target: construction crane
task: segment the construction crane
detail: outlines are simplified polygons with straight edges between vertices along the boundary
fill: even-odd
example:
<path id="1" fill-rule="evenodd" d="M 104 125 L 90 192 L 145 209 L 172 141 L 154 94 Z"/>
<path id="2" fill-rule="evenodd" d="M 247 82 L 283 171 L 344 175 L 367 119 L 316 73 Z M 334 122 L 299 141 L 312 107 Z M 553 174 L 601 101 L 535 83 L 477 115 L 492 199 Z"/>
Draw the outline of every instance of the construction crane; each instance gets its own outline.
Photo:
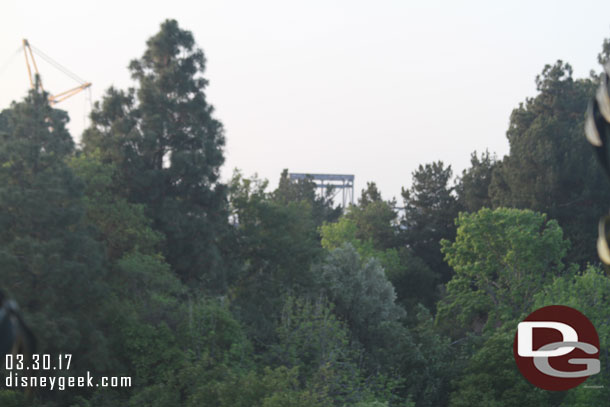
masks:
<path id="1" fill-rule="evenodd" d="M 27 39 L 23 39 L 23 47 L 27 69 L 31 87 L 33 89 L 37 86 L 44 91 L 42 82 L 34 56 L 34 52 L 40 57 L 53 66 L 80 84 L 79 86 L 73 88 L 53 95 L 49 94 L 49 103 L 52 105 L 56 104 L 68 98 L 77 94 L 82 91 L 91 87 L 91 83 L 83 80 L 52 59 L 41 51 L 29 43 Z M 34 75 L 38 75 L 38 80 L 37 82 Z M 32 73 L 32 66 L 34 71 Z"/>

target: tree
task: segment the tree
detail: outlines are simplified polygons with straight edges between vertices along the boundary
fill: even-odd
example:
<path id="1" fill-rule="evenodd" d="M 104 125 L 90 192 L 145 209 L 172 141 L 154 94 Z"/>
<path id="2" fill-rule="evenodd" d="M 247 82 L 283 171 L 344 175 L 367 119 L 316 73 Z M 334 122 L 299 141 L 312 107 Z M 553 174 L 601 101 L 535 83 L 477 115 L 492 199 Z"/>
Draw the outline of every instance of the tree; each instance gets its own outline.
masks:
<path id="1" fill-rule="evenodd" d="M 425 407 L 446 406 L 448 402 L 451 381 L 461 372 L 462 365 L 458 362 L 458 352 L 451 344 L 449 338 L 440 334 L 434 323 L 434 318 L 426 308 L 420 306 L 415 310 L 417 322 L 412 329 L 414 338 L 421 355 L 419 359 L 415 361 L 415 367 L 410 368 L 411 393 L 415 396 L 416 406 Z"/>
<path id="2" fill-rule="evenodd" d="M 372 203 L 379 202 L 383 201 L 380 191 L 379 191 L 375 182 L 367 182 L 367 188 L 361 191 L 361 196 L 358 201 L 358 206 L 365 207 Z"/>
<path id="3" fill-rule="evenodd" d="M 69 165 L 77 176 L 83 181 L 85 186 L 83 202 L 86 209 L 86 216 L 89 223 L 97 228 L 98 238 L 105 246 L 108 259 L 114 261 L 129 253 L 138 252 L 151 255 L 155 255 L 159 253 L 164 237 L 161 233 L 152 229 L 152 220 L 146 216 L 146 205 L 130 203 L 122 194 L 122 183 L 117 166 L 113 163 L 104 163 L 101 159 L 99 150 L 88 154 L 83 153 L 71 158 Z"/>
<path id="4" fill-rule="evenodd" d="M 562 392 L 551 392 L 538 389 L 525 380 L 517 369 L 512 352 L 512 345 L 516 329 L 516 323 L 512 323 L 497 330 L 487 339 L 480 346 L 470 359 L 463 375 L 457 378 L 454 383 L 455 390 L 450 395 L 449 407 L 503 407 L 542 406 L 548 407 L 562 405 L 557 401 L 563 398 Z"/>
<path id="5" fill-rule="evenodd" d="M 374 236 L 370 238 L 368 233 L 362 231 L 357 223 L 352 218 L 376 205 L 373 204 L 363 211 L 351 212 L 356 208 L 352 206 L 349 213 L 343 216 L 336 223 L 326 223 L 320 227 L 320 231 L 322 247 L 329 251 L 342 247 L 347 243 L 355 248 L 363 263 L 375 259 L 380 262 L 388 279 L 395 288 L 398 302 L 408 310 L 420 303 L 432 308 L 436 296 L 435 292 L 438 276 L 420 259 L 415 256 L 405 247 L 397 248 L 378 249 L 380 245 Z M 381 230 L 385 230 L 387 226 L 381 225 Z"/>
<path id="6" fill-rule="evenodd" d="M 204 53 L 196 47 L 191 33 L 180 28 L 175 20 L 166 20 L 158 33 L 147 41 L 147 48 L 142 57 L 130 63 L 129 68 L 133 79 L 137 81 L 137 89 L 122 91 L 109 88 L 101 103 L 96 103 L 91 116 L 92 125 L 83 135 L 84 151 L 91 152 L 99 148 L 103 160 L 116 164 L 126 188 L 126 198 L 133 203 L 146 205 L 147 213 L 153 220 L 153 228 L 166 236 L 164 255 L 174 270 L 184 281 L 204 284 L 206 288 L 214 292 L 222 292 L 226 287 L 223 274 L 220 241 L 227 226 L 226 187 L 219 182 L 219 169 L 224 160 L 223 155 L 224 135 L 221 123 L 213 117 L 213 108 L 206 100 L 205 89 L 208 83 L 202 76 L 205 68 Z"/>
<path id="7" fill-rule="evenodd" d="M 607 187 L 607 181 L 593 158 L 593 153 L 584 138 L 584 115 L 589 98 L 595 93 L 595 81 L 588 79 L 572 79 L 572 66 L 559 61 L 553 65 L 547 65 L 536 79 L 538 95 L 528 99 L 512 112 L 507 136 L 510 146 L 510 153 L 495 167 L 489 191 L 494 207 L 501 206 L 530 209 L 547 213 L 549 217 L 557 220 L 573 244 L 567 258 L 583 265 L 587 262 L 597 261 L 594 244 L 599 214 L 605 211 L 610 201 L 610 191 Z"/>
<path id="8" fill-rule="evenodd" d="M 283 307 L 277 329 L 279 341 L 270 350 L 274 365 L 284 366 L 290 369 L 298 368 L 299 382 L 304 383 L 315 384 L 324 389 L 335 402 L 342 401 L 340 405 L 360 400 L 371 391 L 364 381 L 364 377 L 358 366 L 363 351 L 351 344 L 348 330 L 343 322 L 339 321 L 332 311 L 333 305 L 323 298 L 311 300 L 300 298 L 288 297 Z"/>
<path id="9" fill-rule="evenodd" d="M 454 243 L 443 239 L 442 250 L 448 263 L 455 270 L 455 275 L 447 285 L 446 296 L 438 306 L 438 318 L 454 325 L 456 320 L 464 327 L 487 324 L 487 326 L 512 320 L 531 308 L 534 300 L 534 295 L 556 276 L 561 275 L 564 269 L 563 259 L 569 247 L 569 243 L 563 237 L 563 232 L 555 220 L 548 220 L 545 215 L 526 210 L 500 208 L 493 211 L 485 208 L 474 214 L 461 213 L 456 223 L 458 228 Z"/>
<path id="10" fill-rule="evenodd" d="M 605 66 L 610 60 L 610 39 L 607 38 L 603 40 L 601 53 L 600 51 L 597 57 L 599 65 Z M 592 76 L 594 76 L 593 73 Z"/>
<path id="11" fill-rule="evenodd" d="M 475 150 L 471 155 L 471 167 L 463 171 L 456 188 L 459 203 L 461 207 L 470 212 L 475 212 L 484 207 L 491 208 L 492 206 L 489 194 L 489 186 L 491 182 L 493 171 L 497 163 L 495 156 L 491 156 L 489 152 L 482 153 L 480 159 Z"/>
<path id="12" fill-rule="evenodd" d="M 604 404 L 609 394 L 607 389 L 609 381 L 607 371 L 603 369 L 600 373 L 592 376 L 586 381 L 588 386 L 601 386 L 593 392 L 582 385 L 564 392 L 546 392 L 532 386 L 519 373 L 513 360 L 512 349 L 517 322 L 536 309 L 550 305 L 561 304 L 572 307 L 584 313 L 591 321 L 599 334 L 601 351 L 600 356 L 602 366 L 606 365 L 608 357 L 606 351 L 610 339 L 609 312 L 603 305 L 610 294 L 610 281 L 599 268 L 589 267 L 582 272 L 571 272 L 556 278 L 536 293 L 534 302 L 517 318 L 499 329 L 492 332 L 483 341 L 469 361 L 464 373 L 455 383 L 456 390 L 452 393 L 450 407 L 471 406 L 517 406 L 526 405 L 555 406 L 559 405 L 581 407 Z"/>
<path id="13" fill-rule="evenodd" d="M 307 203 L 312 209 L 313 218 L 316 226 L 320 226 L 324 222 L 332 222 L 338 219 L 342 212 L 341 206 L 334 207 L 332 188 L 326 188 L 324 196 L 317 196 L 316 191 L 316 186 L 312 179 L 308 178 L 300 180 L 290 180 L 287 169 L 284 169 L 281 174 L 278 186 L 272 195 L 274 201 L 280 204 L 286 205 L 292 203 Z"/>
<path id="14" fill-rule="evenodd" d="M 230 292 L 236 312 L 244 323 L 255 344 L 264 348 L 272 341 L 275 335 L 274 319 L 280 314 L 284 295 L 301 295 L 315 291 L 319 283 L 316 276 L 311 269 L 311 265 L 323 254 L 318 239 L 312 207 L 305 201 L 289 202 L 285 204 L 279 203 L 265 191 L 267 183 L 255 178 L 245 178 L 237 171 L 230 184 L 230 194 L 231 216 L 235 225 L 235 243 L 232 248 L 242 265 L 231 287 Z"/>
<path id="15" fill-rule="evenodd" d="M 375 249 L 382 250 L 399 247 L 397 228 L 397 213 L 395 209 L 396 203 L 393 201 L 384 201 L 380 193 L 377 189 L 375 183 L 367 183 L 367 189 L 362 191 L 362 195 L 359 201 L 359 205 L 351 205 L 345 216 L 356 224 L 357 228 L 357 232 L 356 236 L 363 241 L 370 240 Z"/>
<path id="16" fill-rule="evenodd" d="M 354 340 L 363 346 L 364 372 L 379 379 L 383 387 L 391 388 L 389 399 L 414 400 L 423 406 L 433 406 L 444 397 L 437 392 L 448 384 L 447 379 L 438 375 L 440 371 L 449 371 L 448 365 L 438 359 L 448 359 L 449 352 L 447 340 L 432 331 L 429 314 L 423 306 L 413 307 L 417 313 L 413 318 L 419 340 L 417 342 L 410 328 L 404 324 L 405 310 L 396 303 L 396 297 L 392 285 L 385 276 L 379 262 L 374 258 L 363 261 L 351 245 L 347 243 L 341 247 L 330 251 L 325 262 L 317 269 L 322 281 L 322 291 L 335 305 L 334 311 L 340 320 L 346 321 Z"/>
<path id="17" fill-rule="evenodd" d="M 271 353 L 276 362 L 289 368 L 299 367 L 299 372 L 303 379 L 308 380 L 320 369 L 326 366 L 334 369 L 338 368 L 343 370 L 342 365 L 353 363 L 352 359 L 356 359 L 357 354 L 350 348 L 348 331 L 332 312 L 332 305 L 326 300 L 320 298 L 313 301 L 300 298 L 288 297 L 282 309 L 281 316 L 277 329 L 279 342 L 271 348 Z M 351 366 L 347 366 L 347 370 L 356 368 L 355 364 Z"/>
<path id="18" fill-rule="evenodd" d="M 74 151 L 74 144 L 66 128 L 68 118 L 65 112 L 53 109 L 48 105 L 47 94 L 36 89 L 31 91 L 22 103 L 14 103 L 0 114 L 0 248 L 0 280 L 5 291 L 20 304 L 26 319 L 38 340 L 38 353 L 56 354 L 71 353 L 80 356 L 76 374 L 95 366 L 97 372 L 107 372 L 112 369 L 114 360 L 103 328 L 102 317 L 109 292 L 105 281 L 104 256 L 102 247 L 95 240 L 84 222 L 83 185 L 65 162 Z"/>
<path id="19" fill-rule="evenodd" d="M 342 247 L 331 251 L 317 273 L 320 277 L 322 283 L 323 291 L 336 306 L 336 311 L 340 318 L 346 321 L 350 329 L 365 346 L 369 345 L 373 339 L 374 334 L 372 329 L 383 321 L 395 321 L 404 316 L 404 310 L 395 304 L 396 296 L 393 286 L 387 279 L 383 269 L 376 259 L 372 259 L 362 264 L 359 255 L 351 245 L 346 244 Z"/>
<path id="20" fill-rule="evenodd" d="M 454 219 L 458 216 L 459 208 L 457 200 L 453 193 L 453 188 L 449 185 L 452 175 L 451 165 L 446 167 L 439 161 L 424 166 L 420 165 L 413 175 L 413 183 L 410 189 L 402 191 L 405 208 L 404 216 L 401 221 L 402 237 L 406 245 L 413 250 L 414 254 L 419 257 L 436 273 L 440 275 L 441 283 L 449 280 L 451 276 L 451 270 L 444 261 L 440 249 L 440 239 L 453 239 L 455 232 Z"/>

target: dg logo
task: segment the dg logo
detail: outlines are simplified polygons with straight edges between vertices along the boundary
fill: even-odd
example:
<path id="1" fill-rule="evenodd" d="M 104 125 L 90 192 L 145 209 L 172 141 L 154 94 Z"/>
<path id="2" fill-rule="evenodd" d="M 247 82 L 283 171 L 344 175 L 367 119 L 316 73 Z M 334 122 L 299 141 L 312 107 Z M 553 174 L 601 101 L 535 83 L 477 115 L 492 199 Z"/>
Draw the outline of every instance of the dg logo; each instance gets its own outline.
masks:
<path id="1" fill-rule="evenodd" d="M 582 383 L 590 376 L 600 372 L 599 350 L 600 348 L 598 335 L 594 327 L 585 315 L 570 307 L 558 305 L 553 305 L 538 309 L 529 315 L 523 322 L 519 323 L 513 346 L 513 351 L 516 363 L 523 376 L 534 385 L 545 390 L 561 391 L 576 387 Z"/>

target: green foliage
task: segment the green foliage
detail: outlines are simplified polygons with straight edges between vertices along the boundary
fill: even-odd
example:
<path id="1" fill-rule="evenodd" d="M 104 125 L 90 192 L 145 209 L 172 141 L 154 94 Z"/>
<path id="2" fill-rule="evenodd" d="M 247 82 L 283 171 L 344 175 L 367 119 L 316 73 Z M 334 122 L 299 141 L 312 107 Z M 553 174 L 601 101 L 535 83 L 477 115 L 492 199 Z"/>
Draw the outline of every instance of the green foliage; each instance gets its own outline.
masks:
<path id="1" fill-rule="evenodd" d="M 604 212 L 610 199 L 610 191 L 607 187 L 607 181 L 593 158 L 591 149 L 584 137 L 584 115 L 589 98 L 593 95 L 596 83 L 590 79 L 573 79 L 571 65 L 559 61 L 553 65 L 547 65 L 536 79 L 538 95 L 528 99 L 512 112 L 507 136 L 510 146 L 510 153 L 494 169 L 492 182 L 489 189 L 493 205 L 530 209 L 548 214 L 550 218 L 557 220 L 572 243 L 568 258 L 570 262 L 577 262 L 581 265 L 597 260 L 594 242 L 598 215 Z"/>
<path id="2" fill-rule="evenodd" d="M 367 188 L 361 191 L 361 196 L 358 201 L 358 205 L 361 207 L 365 207 L 372 203 L 379 202 L 383 202 L 382 197 L 380 191 L 379 191 L 375 182 L 367 182 Z"/>
<path id="3" fill-rule="evenodd" d="M 402 192 L 405 208 L 404 215 L 401 221 L 403 242 L 436 273 L 439 274 L 441 282 L 447 282 L 451 277 L 451 270 L 444 261 L 440 249 L 440 239 L 453 239 L 455 232 L 454 219 L 458 216 L 459 206 L 457 200 L 453 193 L 453 189 L 449 184 L 452 177 L 451 165 L 446 167 L 439 161 L 424 166 L 420 165 L 417 170 L 413 172 L 413 182 L 411 188 L 407 190 L 403 188 Z"/>
<path id="4" fill-rule="evenodd" d="M 529 310 L 533 303 L 535 294 L 552 280 L 553 276 L 560 275 L 564 267 L 562 261 L 570 245 L 563 237 L 562 231 L 556 221 L 548 220 L 545 215 L 526 210 L 500 208 L 495 210 L 483 209 L 473 214 L 461 213 L 456 223 L 458 227 L 455 242 L 442 241 L 442 249 L 448 263 L 455 270 L 455 275 L 447 285 L 447 297 L 438 305 L 439 320 L 452 321 L 456 320 L 464 327 L 477 326 L 481 328 L 482 324 L 510 320 Z"/>
<path id="5" fill-rule="evenodd" d="M 310 390 L 301 390 L 298 381 L 298 371 L 295 369 L 288 369 L 283 367 L 274 370 L 266 369 L 265 374 L 262 379 L 262 386 L 266 388 L 270 394 L 263 398 L 261 407 L 308 407 L 323 406 L 326 398 L 324 394 L 318 395 Z"/>
<path id="6" fill-rule="evenodd" d="M 376 249 L 381 250 L 392 248 L 398 245 L 396 226 L 397 214 L 394 208 L 396 205 L 395 201 L 384 202 L 379 191 L 378 191 L 375 183 L 367 183 L 367 189 L 362 191 L 362 195 L 357 206 L 352 205 L 345 216 L 357 224 L 357 237 L 362 240 L 370 239 L 373 245 Z"/>
<path id="7" fill-rule="evenodd" d="M 572 307 L 584 313 L 591 321 L 596 328 L 600 338 L 600 342 L 604 347 L 610 344 L 610 310 L 604 305 L 610 295 L 610 279 L 597 267 L 590 266 L 581 273 L 570 273 L 556 279 L 536 295 L 536 300 L 532 310 L 549 305 L 560 304 Z"/>
<path id="8" fill-rule="evenodd" d="M 198 377 L 205 377 L 205 380 L 199 381 L 199 385 L 196 390 L 184 405 L 189 406 L 248 407 L 266 407 L 285 406 L 308 407 L 325 407 L 333 405 L 332 399 L 328 395 L 324 386 L 320 387 L 314 384 L 304 385 L 298 380 L 298 368 L 279 367 L 275 369 L 267 367 L 260 372 L 250 371 L 244 374 L 238 374 L 233 371 L 216 372 L 216 377 L 212 378 L 209 370 Z"/>
<path id="9" fill-rule="evenodd" d="M 83 186 L 65 162 L 73 152 L 74 145 L 65 127 L 68 119 L 65 112 L 54 110 L 48 105 L 46 93 L 31 91 L 23 102 L 15 103 L 1 113 L 3 126 L 0 130 L 0 279 L 2 286 L 22 307 L 27 321 L 38 338 L 39 352 L 48 354 L 71 353 L 79 357 L 73 373 L 82 373 L 90 366 L 96 366 L 100 372 L 107 372 L 111 364 L 109 344 L 100 320 L 108 293 L 103 264 L 103 251 L 84 223 Z"/>
<path id="10" fill-rule="evenodd" d="M 177 320 L 171 321 L 173 328 L 164 322 L 150 322 L 132 325 L 127 333 L 128 355 L 132 360 L 130 364 L 141 371 L 132 373 L 138 380 L 137 390 L 130 395 L 130 405 L 185 405 L 189 406 L 208 405 L 226 405 L 219 402 L 219 387 L 233 385 L 231 377 L 239 377 L 252 368 L 251 361 L 251 347 L 240 325 L 233 317 L 225 304 L 218 301 L 201 299 L 189 301 L 181 305 L 173 314 Z"/>
<path id="11" fill-rule="evenodd" d="M 320 253 L 320 249 L 311 207 L 305 202 L 294 202 L 283 205 L 270 200 L 267 195 L 261 192 L 261 183 L 256 180 L 245 180 L 238 173 L 231 182 L 231 203 L 239 237 L 238 250 L 242 259 L 246 260 L 246 266 L 240 282 L 253 281 L 253 274 L 268 275 L 288 289 L 311 286 L 312 282 L 308 267 Z"/>
<path id="12" fill-rule="evenodd" d="M 107 257 L 112 260 L 116 260 L 127 253 L 135 251 L 154 255 L 163 239 L 162 234 L 152 229 L 152 222 L 146 215 L 144 205 L 131 203 L 121 195 L 121 180 L 115 163 L 103 163 L 99 149 L 89 154 L 81 154 L 71 159 L 70 166 L 78 177 L 85 182 L 85 193 L 84 202 L 88 222 L 96 227 L 100 234 L 99 238 L 107 249 Z"/>
<path id="13" fill-rule="evenodd" d="M 440 334 L 434 323 L 434 319 L 428 310 L 420 305 L 416 316 L 417 322 L 412 329 L 413 341 L 417 346 L 419 354 L 417 358 L 410 357 L 404 363 L 413 365 L 416 361 L 415 367 L 410 368 L 409 392 L 414 398 L 418 407 L 430 407 L 447 405 L 450 392 L 450 381 L 460 374 L 463 367 L 456 354 L 457 350 L 450 342 L 448 338 Z"/>
<path id="14" fill-rule="evenodd" d="M 312 180 L 291 181 L 283 170 L 277 190 L 267 193 L 268 182 L 236 172 L 227 189 L 218 178 L 223 159 L 224 131 L 206 100 L 205 59 L 190 33 L 168 19 L 148 42 L 143 55 L 129 65 L 136 88 L 124 90 L 109 89 L 92 113 L 92 125 L 83 135 L 83 149 L 78 152 L 66 128 L 67 114 L 49 107 L 45 93 L 35 91 L 0 114 L 0 285 L 21 305 L 24 317 L 38 338 L 40 353 L 75 355 L 71 376 L 89 370 L 96 375 L 131 376 L 134 386 L 127 389 L 81 389 L 62 392 L 37 392 L 31 400 L 24 392 L 0 387 L 1 406 L 74 407 L 154 406 L 283 407 L 603 406 L 610 396 L 608 368 L 588 379 L 585 386 L 557 393 L 538 390 L 522 377 L 513 361 L 512 348 L 517 322 L 536 308 L 561 303 L 582 311 L 594 324 L 600 336 L 602 366 L 608 366 L 610 279 L 594 266 L 563 265 L 566 258 L 583 264 L 592 260 L 597 219 L 609 201 L 610 194 L 582 136 L 583 109 L 599 78 L 573 79 L 571 66 L 560 61 L 537 76 L 538 94 L 513 110 L 507 134 L 511 153 L 500 162 L 487 152 L 471 154 L 471 164 L 452 187 L 452 168 L 439 162 L 418 166 L 411 188 L 402 191 L 405 212 L 399 212 L 395 200 L 384 201 L 375 183 L 368 183 L 357 203 L 344 212 L 333 204 L 333 190 L 320 197 Z M 607 63 L 610 44 L 606 39 L 599 60 Z M 447 283 L 443 293 L 438 282 Z"/>
<path id="15" fill-rule="evenodd" d="M 315 372 L 324 367 L 335 368 L 340 367 L 355 356 L 354 350 L 350 349 L 349 342 L 349 334 L 346 328 L 331 311 L 331 307 L 326 301 L 320 300 L 314 302 L 288 297 L 283 307 L 278 329 L 278 343 L 272 347 L 271 352 L 276 363 L 290 368 L 299 366 L 301 375 L 306 378 L 311 378 Z"/>
<path id="16" fill-rule="evenodd" d="M 96 103 L 91 116 L 93 125 L 83 135 L 84 150 L 88 152 L 99 150 L 103 161 L 116 165 L 125 189 L 124 196 L 129 202 L 144 205 L 153 221 L 154 229 L 166 236 L 163 254 L 183 281 L 201 284 L 210 292 L 223 292 L 226 288 L 219 243 L 226 230 L 226 187 L 219 182 L 219 169 L 224 160 L 222 151 L 224 136 L 221 123 L 212 117 L 213 109 L 206 101 L 205 90 L 208 82 L 202 77 L 205 67 L 205 59 L 202 51 L 196 47 L 191 33 L 179 28 L 175 20 L 167 20 L 161 26 L 161 31 L 148 40 L 146 50 L 141 58 L 130 62 L 129 69 L 138 86 L 136 90 L 120 91 L 110 88 L 101 103 Z"/>
<path id="17" fill-rule="evenodd" d="M 281 174 L 278 187 L 272 194 L 272 198 L 275 202 L 285 205 L 292 203 L 304 203 L 311 207 L 312 215 L 314 221 L 317 227 L 324 222 L 332 222 L 338 219 L 341 214 L 341 207 L 334 207 L 332 188 L 327 188 L 325 195 L 320 197 L 316 195 L 316 184 L 310 179 L 291 181 L 288 176 L 288 170 L 284 169 Z"/>
<path id="18" fill-rule="evenodd" d="M 333 250 L 340 247 L 344 244 L 349 242 L 353 246 L 355 247 L 361 256 L 372 256 L 375 252 L 371 240 L 363 242 L 356 237 L 358 229 L 356 223 L 343 215 L 337 222 L 324 224 L 320 227 L 321 243 L 322 247 L 327 250 Z"/>
<path id="19" fill-rule="evenodd" d="M 372 259 L 377 259 L 382 266 L 388 279 L 396 289 L 397 301 L 409 309 L 420 303 L 429 306 L 433 305 L 435 285 L 437 277 L 422 260 L 416 257 L 408 250 L 404 248 L 389 248 L 384 250 L 376 249 L 373 238 L 362 241 L 358 236 L 366 237 L 366 233 L 361 233 L 357 224 L 353 219 L 353 206 L 348 216 L 344 216 L 334 223 L 326 223 L 320 227 L 321 243 L 326 250 L 333 250 L 341 247 L 347 243 L 353 246 L 364 263 Z"/>
<path id="20" fill-rule="evenodd" d="M 395 304 L 396 295 L 393 287 L 386 277 L 382 267 L 377 260 L 372 259 L 363 265 L 356 250 L 350 244 L 346 245 L 330 252 L 327 259 L 320 267 L 318 273 L 322 282 L 323 289 L 327 296 L 336 306 L 336 313 L 347 322 L 353 332 L 362 339 L 370 335 L 369 329 L 384 321 L 394 321 L 404 316 L 404 310 Z"/>
<path id="21" fill-rule="evenodd" d="M 311 264 L 319 258 L 321 253 L 311 206 L 304 201 L 281 204 L 272 199 L 264 191 L 266 183 L 256 179 L 245 179 L 237 172 L 230 183 L 230 201 L 237 237 L 233 250 L 244 264 L 230 290 L 236 312 L 246 323 L 255 343 L 268 343 L 275 334 L 274 321 L 279 315 L 283 301 L 282 296 L 288 294 L 300 294 L 315 291 L 318 284 L 317 279 L 311 268 Z"/>
<path id="22" fill-rule="evenodd" d="M 319 389 L 332 398 L 335 405 L 362 400 L 368 392 L 357 362 L 361 356 L 361 351 L 350 344 L 349 333 L 345 324 L 341 323 L 332 312 L 331 306 L 326 300 L 320 299 L 313 301 L 289 297 L 285 302 L 278 328 L 278 343 L 271 348 L 270 354 L 274 365 L 284 366 L 290 369 L 298 367 L 298 378 L 300 383 L 306 383 L 311 387 Z"/>
<path id="23" fill-rule="evenodd" d="M 391 379 L 397 374 L 403 373 L 395 383 L 382 382 L 381 387 L 391 386 L 393 394 L 408 395 L 412 386 L 408 379 L 416 379 L 413 368 L 420 357 L 410 332 L 401 322 L 406 313 L 403 308 L 396 304 L 396 296 L 393 286 L 388 280 L 379 262 L 375 258 L 363 263 L 355 249 L 348 243 L 342 247 L 331 251 L 325 261 L 317 270 L 322 283 L 322 291 L 335 305 L 334 312 L 346 322 L 356 342 L 362 345 L 364 350 L 364 368 L 367 372 L 386 375 Z"/>
<path id="24" fill-rule="evenodd" d="M 325 223 L 320 228 L 321 242 L 323 247 L 329 251 L 341 247 L 346 243 L 351 244 L 357 251 L 364 263 L 373 258 L 378 260 L 384 268 L 386 275 L 396 289 L 398 301 L 408 309 L 415 307 L 418 303 L 422 303 L 429 307 L 433 306 L 436 295 L 435 291 L 439 276 L 431 270 L 422 259 L 414 255 L 413 251 L 401 245 L 398 229 L 397 214 L 395 210 L 396 203 L 392 201 L 387 202 L 383 200 L 381 195 L 374 183 L 367 183 L 367 189 L 363 190 L 358 206 L 351 205 L 348 212 L 335 223 Z"/>
<path id="25" fill-rule="evenodd" d="M 378 259 L 384 267 L 388 276 L 399 272 L 400 262 L 398 251 L 393 248 L 383 250 L 377 249 L 373 237 L 363 240 L 357 236 L 366 236 L 366 234 L 360 232 L 359 226 L 353 217 L 344 216 L 334 223 L 325 223 L 319 228 L 321 239 L 321 244 L 323 248 L 330 251 L 341 247 L 347 243 L 351 244 L 356 250 L 363 260 L 374 258 Z"/>
<path id="26" fill-rule="evenodd" d="M 0 404 L 4 407 L 21 407 L 28 404 L 26 400 L 23 393 L 15 390 L 0 389 Z"/>
<path id="27" fill-rule="evenodd" d="M 180 325 L 180 335 L 182 346 L 191 350 L 197 358 L 203 355 L 207 363 L 214 362 L 236 367 L 247 367 L 252 351 L 252 347 L 241 325 L 231 313 L 228 305 L 225 300 L 196 299 L 190 301 L 183 307 L 184 317 Z"/>
<path id="28" fill-rule="evenodd" d="M 520 374 L 514 361 L 512 346 L 516 323 L 507 325 L 490 336 L 472 357 L 462 377 L 455 381 L 455 391 L 451 394 L 450 407 L 510 407 L 533 406 L 548 406 L 559 405 L 551 402 L 559 397 L 552 392 L 544 391 L 533 386 Z"/>
<path id="29" fill-rule="evenodd" d="M 299 382 L 324 391 L 333 401 L 334 406 L 348 404 L 374 397 L 390 397 L 395 388 L 393 383 L 380 376 L 369 378 L 368 383 L 359 365 L 363 355 L 363 350 L 352 342 L 346 325 L 337 319 L 333 313 L 332 305 L 322 298 L 314 301 L 289 297 L 284 306 L 278 328 L 278 343 L 272 347 L 270 352 L 273 364 L 290 368 L 298 368 Z"/>
<path id="30" fill-rule="evenodd" d="M 469 212 L 475 212 L 484 207 L 491 208 L 492 204 L 489 194 L 489 187 L 491 183 L 493 172 L 497 164 L 496 158 L 487 151 L 481 154 L 480 159 L 475 150 L 471 155 L 471 167 L 464 170 L 458 184 L 456 186 L 456 190 L 460 206 Z"/>

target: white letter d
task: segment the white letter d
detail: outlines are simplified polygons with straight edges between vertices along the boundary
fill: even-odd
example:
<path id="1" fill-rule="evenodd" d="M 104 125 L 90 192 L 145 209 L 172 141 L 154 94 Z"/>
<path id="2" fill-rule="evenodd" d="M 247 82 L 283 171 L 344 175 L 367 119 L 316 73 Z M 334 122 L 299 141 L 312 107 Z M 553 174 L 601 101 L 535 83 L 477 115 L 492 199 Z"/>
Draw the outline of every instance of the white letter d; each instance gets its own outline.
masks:
<path id="1" fill-rule="evenodd" d="M 522 357 L 555 357 L 565 355 L 575 349 L 571 346 L 560 347 L 554 350 L 548 351 L 533 351 L 533 328 L 547 328 L 554 329 L 562 333 L 562 342 L 578 342 L 578 337 L 577 332 L 570 326 L 566 324 L 558 322 L 542 321 L 526 321 L 518 324 L 518 354 Z"/>

